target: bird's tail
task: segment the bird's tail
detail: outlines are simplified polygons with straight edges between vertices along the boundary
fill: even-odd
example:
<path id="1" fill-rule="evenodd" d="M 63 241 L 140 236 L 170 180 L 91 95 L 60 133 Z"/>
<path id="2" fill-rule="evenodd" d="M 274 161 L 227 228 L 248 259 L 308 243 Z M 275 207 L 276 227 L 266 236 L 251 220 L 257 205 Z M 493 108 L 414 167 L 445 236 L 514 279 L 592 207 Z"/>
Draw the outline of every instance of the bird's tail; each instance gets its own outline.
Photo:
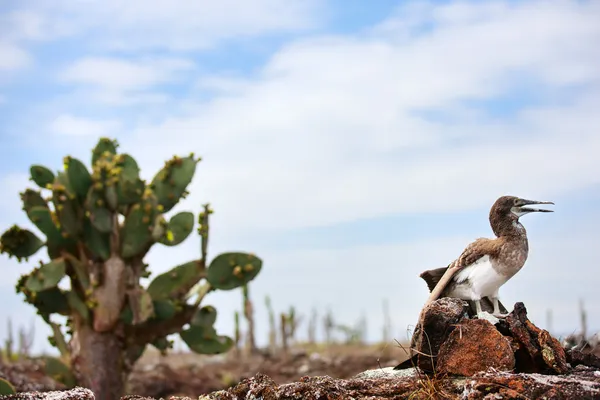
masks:
<path id="1" fill-rule="evenodd" d="M 418 354 L 416 354 L 411 357 L 393 368 L 395 370 L 402 370 L 414 367 L 417 365 L 417 360 Z"/>
<path id="2" fill-rule="evenodd" d="M 437 269 L 429 270 L 425 271 L 420 274 L 420 277 L 424 279 L 428 287 L 430 292 L 434 289 L 448 268 L 449 267 L 443 267 Z"/>

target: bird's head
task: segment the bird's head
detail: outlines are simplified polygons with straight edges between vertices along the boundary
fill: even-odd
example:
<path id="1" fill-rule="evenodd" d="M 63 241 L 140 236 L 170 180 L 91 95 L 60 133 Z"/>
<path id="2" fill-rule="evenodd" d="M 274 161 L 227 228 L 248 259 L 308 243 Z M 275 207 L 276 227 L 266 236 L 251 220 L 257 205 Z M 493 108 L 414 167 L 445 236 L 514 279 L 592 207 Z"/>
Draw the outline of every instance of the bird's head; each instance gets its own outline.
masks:
<path id="1" fill-rule="evenodd" d="M 551 210 L 535 207 L 535 205 L 548 204 L 554 204 L 553 202 L 547 201 L 540 201 L 524 199 L 514 196 L 502 196 L 496 200 L 490 211 L 490 221 L 495 232 L 498 236 L 497 230 L 509 228 L 508 226 L 504 227 L 503 225 L 510 222 L 510 226 L 517 222 L 520 217 L 526 214 L 534 212 L 554 212 Z"/>

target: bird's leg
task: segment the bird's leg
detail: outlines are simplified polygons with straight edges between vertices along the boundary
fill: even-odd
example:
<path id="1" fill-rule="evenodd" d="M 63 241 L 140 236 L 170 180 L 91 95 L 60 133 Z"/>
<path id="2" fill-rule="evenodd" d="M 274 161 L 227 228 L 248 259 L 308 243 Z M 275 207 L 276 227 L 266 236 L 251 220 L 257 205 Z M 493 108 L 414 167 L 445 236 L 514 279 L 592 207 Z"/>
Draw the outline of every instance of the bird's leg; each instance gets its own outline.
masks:
<path id="1" fill-rule="evenodd" d="M 491 297 L 493 304 L 493 311 L 492 315 L 493 315 L 498 318 L 504 318 L 509 314 L 502 314 L 499 308 L 499 299 L 497 294 Z"/>
<path id="2" fill-rule="evenodd" d="M 474 300 L 476 310 L 476 314 L 478 318 L 481 318 L 481 316 L 483 312 L 481 307 L 480 300 Z"/>

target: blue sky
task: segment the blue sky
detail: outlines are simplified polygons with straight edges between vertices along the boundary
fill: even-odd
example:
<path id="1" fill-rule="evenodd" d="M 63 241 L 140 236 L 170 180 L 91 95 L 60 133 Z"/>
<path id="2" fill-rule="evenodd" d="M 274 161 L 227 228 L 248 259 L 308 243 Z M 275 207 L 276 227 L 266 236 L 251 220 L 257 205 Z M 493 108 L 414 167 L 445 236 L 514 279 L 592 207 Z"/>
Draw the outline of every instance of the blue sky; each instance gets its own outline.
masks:
<path id="1" fill-rule="evenodd" d="M 264 258 L 265 269 L 252 287 L 262 341 L 267 337 L 263 297 L 269 293 L 277 310 L 283 311 L 293 304 L 306 315 L 313 308 L 334 310 L 340 323 L 354 324 L 363 312 L 369 320 L 369 339 L 377 340 L 382 323 L 381 302 L 388 298 L 397 339 L 404 339 L 406 326 L 413 324 L 428 292 L 418 273 L 450 263 L 473 238 L 492 235 L 486 216 L 493 201 L 504 193 L 556 202 L 555 213 L 523 217 L 530 236 L 530 256 L 525 268 L 500 290 L 505 305 L 523 300 L 535 322 L 544 327 L 546 310 L 553 309 L 553 331 L 560 335 L 578 329 L 577 303 L 584 299 L 592 330 L 600 330 L 600 303 L 594 293 L 600 282 L 597 253 L 600 191 L 599 157 L 600 55 L 596 45 L 600 39 L 600 4 L 592 1 L 437 1 L 425 2 L 313 0 L 256 0 L 251 6 L 238 0 L 220 2 L 148 0 L 131 2 L 8 0 L 0 8 L 0 177 L 6 193 L 0 201 L 0 226 L 30 225 L 20 210 L 18 192 L 26 189 L 29 165 L 40 163 L 58 170 L 66 153 L 89 161 L 90 150 L 101 135 L 117 138 L 125 151 L 135 155 L 148 179 L 174 154 L 197 153 L 203 157 L 190 190 L 192 195 L 174 209 L 198 211 L 200 204 L 209 200 L 215 208 L 210 254 L 236 249 L 252 251 Z M 28 267 L 2 256 L 0 264 L 6 275 L 0 286 L 0 321 L 12 317 L 17 325 L 28 324 L 36 315 L 14 292 L 14 282 Z M 147 258 L 156 274 L 198 256 L 198 237 L 192 237 L 176 249 L 155 248 Z M 218 328 L 227 334 L 232 332 L 233 313 L 241 304 L 241 293 L 217 293 L 206 299 L 220 310 Z M 36 349 L 46 349 L 47 328 L 37 320 Z"/>

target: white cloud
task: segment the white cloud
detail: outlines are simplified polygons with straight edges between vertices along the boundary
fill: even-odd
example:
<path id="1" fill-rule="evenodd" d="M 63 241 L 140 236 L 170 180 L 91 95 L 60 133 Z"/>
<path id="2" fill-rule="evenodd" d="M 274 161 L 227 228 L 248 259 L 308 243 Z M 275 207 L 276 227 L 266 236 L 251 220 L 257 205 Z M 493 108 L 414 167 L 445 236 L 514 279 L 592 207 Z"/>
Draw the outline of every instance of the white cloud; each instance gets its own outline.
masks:
<path id="1" fill-rule="evenodd" d="M 217 3 L 205 0 L 192 1 L 182 0 L 135 0 L 124 3 L 116 0 L 75 2 L 68 0 L 61 0 L 50 2 L 42 0 L 24 0 L 22 8 L 28 13 L 28 21 L 33 19 L 32 13 L 36 15 L 38 21 L 49 21 L 44 26 L 47 31 L 57 34 L 77 34 L 91 37 L 91 43 L 99 47 L 123 50 L 156 49 L 186 50 L 210 47 L 223 40 L 234 38 L 256 36 L 281 32 L 291 32 L 311 27 L 322 9 L 320 0 L 259 0 L 251 2 L 242 2 L 235 0 L 225 0 Z"/>
<path id="2" fill-rule="evenodd" d="M 114 106 L 127 105 L 143 103 L 164 103 L 169 96 L 151 90 L 157 85 L 181 82 L 196 66 L 189 60 L 173 58 L 144 58 L 133 61 L 116 58 L 102 57 L 89 57 L 78 60 L 63 70 L 60 75 L 60 80 L 64 83 L 75 84 L 78 91 L 84 92 L 87 100 Z"/>
<path id="3" fill-rule="evenodd" d="M 247 80 L 207 77 L 202 83 L 223 93 L 188 110 L 185 116 L 166 119 L 162 124 L 140 126 L 133 138 L 121 138 L 124 147 L 137 150 L 143 165 L 153 171 L 172 153 L 184 154 L 192 150 L 203 156 L 188 204 L 198 204 L 198 195 L 211 200 L 219 212 L 220 223 L 243 230 L 323 225 L 349 220 L 405 212 L 462 210 L 489 205 L 500 194 L 511 193 L 529 197 L 549 197 L 598 183 L 600 140 L 595 132 L 600 120 L 597 109 L 600 99 L 600 64 L 594 44 L 600 39 L 600 7 L 591 3 L 537 2 L 508 9 L 476 4 L 445 10 L 433 30 L 408 37 L 400 29 L 374 30 L 371 36 L 314 38 L 293 43 L 279 51 L 257 75 Z M 529 83 L 525 90 L 542 90 L 548 105 L 523 107 L 515 117 L 499 120 L 461 103 L 467 100 L 492 100 L 519 88 L 523 82 Z M 414 111 L 425 109 L 460 110 L 451 123 L 428 121 Z M 167 144 L 160 141 L 166 136 L 172 138 Z"/>
<path id="4" fill-rule="evenodd" d="M 13 43 L 0 41 L 0 70 L 16 70 L 28 66 L 31 62 L 31 58 L 29 54 L 25 51 Z"/>
<path id="5" fill-rule="evenodd" d="M 50 130 L 54 133 L 59 135 L 74 136 L 92 136 L 96 137 L 105 136 L 112 136 L 119 132 L 121 128 L 120 122 L 116 120 L 95 120 L 78 117 L 68 114 L 63 114 L 54 119 L 50 126 Z"/>
<path id="6" fill-rule="evenodd" d="M 62 80 L 73 83 L 87 84 L 114 89 L 136 89 L 176 80 L 179 73 L 193 68 L 194 64 L 189 61 L 180 59 L 162 59 L 131 61 L 127 61 L 114 58 L 85 58 L 66 68 L 61 74 Z"/>

